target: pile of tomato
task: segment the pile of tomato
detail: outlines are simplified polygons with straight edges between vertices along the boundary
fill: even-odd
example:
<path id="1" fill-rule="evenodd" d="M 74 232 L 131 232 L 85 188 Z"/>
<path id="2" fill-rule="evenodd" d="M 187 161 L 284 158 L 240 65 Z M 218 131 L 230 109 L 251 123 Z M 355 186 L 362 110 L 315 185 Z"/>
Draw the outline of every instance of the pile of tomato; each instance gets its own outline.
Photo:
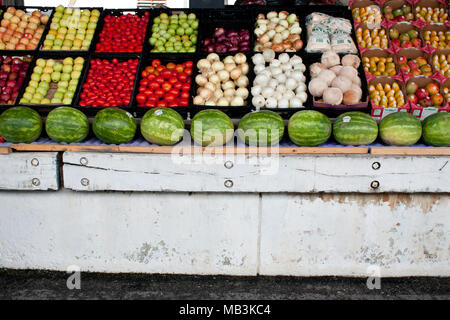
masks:
<path id="1" fill-rule="evenodd" d="M 130 59 L 126 61 L 119 61 L 115 58 L 111 60 L 99 59 L 92 59 L 86 82 L 82 86 L 82 91 L 79 104 L 81 106 L 107 107 L 120 106 L 128 106 L 130 103 L 139 61 L 138 59 Z"/>
<path id="2" fill-rule="evenodd" d="M 107 15 L 104 20 L 104 26 L 99 36 L 99 41 L 96 47 L 96 52 L 142 52 L 144 40 L 149 18 L 149 12 L 146 12 L 141 18 L 137 15 L 129 14 L 118 16 Z"/>
<path id="3" fill-rule="evenodd" d="M 181 64 L 170 62 L 164 66 L 159 59 L 154 59 L 151 64 L 142 71 L 142 77 L 139 86 L 139 92 L 136 96 L 137 105 L 143 107 L 187 107 L 189 103 L 193 62 L 187 61 Z"/>

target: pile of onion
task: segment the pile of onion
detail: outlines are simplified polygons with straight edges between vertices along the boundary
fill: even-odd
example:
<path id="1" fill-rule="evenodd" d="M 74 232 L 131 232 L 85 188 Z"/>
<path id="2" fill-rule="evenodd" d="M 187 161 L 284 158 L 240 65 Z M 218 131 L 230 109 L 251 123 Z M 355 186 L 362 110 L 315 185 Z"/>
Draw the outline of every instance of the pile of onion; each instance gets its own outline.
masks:
<path id="1" fill-rule="evenodd" d="M 249 94 L 247 87 L 249 82 L 247 75 L 249 71 L 249 66 L 246 60 L 246 56 L 242 53 L 238 53 L 233 56 L 228 56 L 221 60 L 217 53 L 211 53 L 204 59 L 200 59 L 197 64 L 200 73 L 195 77 L 195 81 L 199 87 L 193 101 L 195 105 L 220 106 L 242 106 L 246 105 L 246 100 Z"/>
<path id="2" fill-rule="evenodd" d="M 211 53 L 213 52 L 226 53 L 224 52 L 232 53 L 241 52 L 245 52 L 249 51 L 249 42 L 250 36 L 249 31 L 245 29 L 241 29 L 240 31 L 232 30 L 228 30 L 228 31 L 223 28 L 216 28 L 211 38 L 205 38 L 202 43 L 203 45 L 203 51 Z"/>
<path id="3" fill-rule="evenodd" d="M 279 13 L 272 11 L 265 15 L 261 13 L 258 14 L 254 32 L 257 38 L 255 45 L 255 51 L 262 51 L 265 49 L 271 49 L 277 52 L 293 52 L 298 51 L 304 46 L 300 36 L 302 30 L 299 24 L 299 18 L 294 13 L 290 14 L 286 11 L 280 11 Z"/>

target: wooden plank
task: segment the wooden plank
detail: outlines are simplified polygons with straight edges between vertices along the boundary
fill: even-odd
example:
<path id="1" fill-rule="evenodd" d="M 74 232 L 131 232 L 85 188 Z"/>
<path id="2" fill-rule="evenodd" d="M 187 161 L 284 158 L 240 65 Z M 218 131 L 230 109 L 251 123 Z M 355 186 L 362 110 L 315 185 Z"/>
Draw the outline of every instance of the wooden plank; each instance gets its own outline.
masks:
<path id="1" fill-rule="evenodd" d="M 108 153 L 83 153 L 65 152 L 63 158 L 64 186 L 69 189 L 84 191 L 100 191 L 104 190 L 121 191 L 192 192 L 297 192 L 311 193 L 324 192 L 330 193 L 351 192 L 363 193 L 382 192 L 450 192 L 450 157 L 404 157 L 360 155 L 301 155 L 303 156 L 270 154 L 265 155 L 235 154 L 161 154 L 157 155 L 125 153 L 120 154 Z"/>
<path id="2" fill-rule="evenodd" d="M 5 155 L 11 153 L 11 148 L 8 146 L 1 146 L 0 149 L 0 154 Z"/>
<path id="3" fill-rule="evenodd" d="M 59 168 L 58 153 L 54 152 L 25 152 L 21 153 L 12 153 L 0 157 L 0 189 L 7 190 L 58 190 L 59 186 Z"/>
<path id="4" fill-rule="evenodd" d="M 407 155 L 428 156 L 446 156 L 450 155 L 450 148 L 444 147 L 370 147 L 370 154 L 379 155 Z"/>
<path id="5" fill-rule="evenodd" d="M 12 144 L 11 148 L 16 151 L 31 151 L 62 152 L 66 151 L 75 152 L 94 152 L 117 153 L 144 153 L 167 154 L 175 153 L 182 154 L 202 153 L 211 154 L 266 154 L 356 154 L 368 154 L 368 147 L 271 147 L 214 147 L 212 148 L 208 147 L 184 146 L 180 147 L 162 146 L 145 146 L 103 145 L 78 145 L 56 144 Z"/>

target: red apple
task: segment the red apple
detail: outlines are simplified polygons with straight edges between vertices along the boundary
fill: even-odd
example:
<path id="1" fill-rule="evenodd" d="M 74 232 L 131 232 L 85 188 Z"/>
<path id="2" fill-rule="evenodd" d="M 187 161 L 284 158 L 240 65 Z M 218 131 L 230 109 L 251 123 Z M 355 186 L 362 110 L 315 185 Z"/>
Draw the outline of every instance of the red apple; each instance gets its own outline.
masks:
<path id="1" fill-rule="evenodd" d="M 423 107 L 428 107 L 432 105 L 433 103 L 430 97 L 426 96 L 428 97 L 422 98 L 424 99 L 419 99 L 419 104 Z"/>
<path id="2" fill-rule="evenodd" d="M 413 46 L 417 48 L 418 48 L 422 47 L 422 43 L 420 39 L 418 38 L 416 38 L 411 41 L 412 45 Z"/>
<path id="3" fill-rule="evenodd" d="M 401 48 L 408 48 L 412 47 L 412 45 L 411 41 L 410 41 L 406 40 L 408 41 L 403 41 L 401 46 L 403 47 Z"/>
<path id="4" fill-rule="evenodd" d="M 430 96 L 434 95 L 438 93 L 439 93 L 439 86 L 435 83 L 432 82 L 428 84 L 425 89 L 426 89 L 426 90 Z"/>
<path id="5" fill-rule="evenodd" d="M 420 100 L 425 98 L 428 97 L 428 94 L 426 90 L 422 88 L 421 88 L 417 90 L 416 93 L 417 98 Z"/>
<path id="6" fill-rule="evenodd" d="M 403 64 L 407 63 L 407 60 L 405 56 L 399 56 L 397 59 L 398 64 Z"/>
<path id="7" fill-rule="evenodd" d="M 397 39 L 393 39 L 391 40 L 391 44 L 399 47 L 400 45 L 400 41 L 397 37 Z"/>
<path id="8" fill-rule="evenodd" d="M 432 102 L 434 106 L 440 106 L 442 105 L 444 101 L 444 97 L 439 93 L 437 93 L 431 96 L 431 98 Z"/>
<path id="9" fill-rule="evenodd" d="M 414 104 L 417 104 L 418 103 L 418 99 L 416 95 L 412 94 L 411 94 L 407 96 L 407 100 Z"/>

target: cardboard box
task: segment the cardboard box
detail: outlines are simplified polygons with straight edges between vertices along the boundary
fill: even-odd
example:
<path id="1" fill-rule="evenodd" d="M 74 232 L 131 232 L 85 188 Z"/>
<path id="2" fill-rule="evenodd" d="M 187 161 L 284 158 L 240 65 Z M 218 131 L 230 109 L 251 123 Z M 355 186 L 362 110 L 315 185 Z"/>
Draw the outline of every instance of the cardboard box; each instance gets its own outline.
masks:
<path id="1" fill-rule="evenodd" d="M 448 72 L 450 71 L 447 71 L 447 75 L 443 74 L 445 73 L 441 70 L 437 69 L 433 63 L 433 62 L 436 56 L 439 61 L 439 56 L 441 55 L 450 56 L 450 49 L 439 49 L 441 50 L 437 50 L 434 52 L 432 57 L 430 57 L 430 60 L 432 64 L 433 70 L 435 73 L 435 78 L 439 79 L 441 83 L 442 82 L 449 78 L 450 78 L 450 74 Z"/>
<path id="2" fill-rule="evenodd" d="M 388 36 L 393 28 L 397 29 L 399 33 L 399 35 L 409 32 L 410 30 L 414 30 L 418 32 L 418 37 L 417 37 L 420 41 L 421 42 L 420 46 L 416 47 L 412 45 L 412 41 L 411 44 L 412 46 L 408 48 L 413 48 L 422 49 L 424 45 L 420 32 L 421 30 L 410 23 L 406 22 L 401 22 L 394 25 L 392 25 L 388 30 Z M 401 47 L 401 41 L 402 40 L 398 39 L 398 44 L 396 44 L 396 40 L 390 39 L 390 37 L 389 36 L 390 42 L 390 47 L 396 54 L 399 50 L 403 49 L 407 49 Z"/>
<path id="3" fill-rule="evenodd" d="M 423 107 L 410 102 L 411 110 L 411 114 L 412 114 L 421 120 L 425 119 L 428 116 L 435 113 L 447 110 L 447 101 L 444 97 L 444 102 L 441 108 L 429 107 Z M 442 92 L 442 88 L 440 83 L 437 81 L 433 79 L 424 77 L 413 77 L 415 78 L 410 78 L 406 83 L 406 85 L 411 82 L 413 81 L 417 84 L 419 88 L 423 88 L 430 83 L 434 82 L 434 83 L 438 84 L 440 88 L 440 92 Z"/>
<path id="4" fill-rule="evenodd" d="M 388 24 L 397 23 L 402 21 L 406 21 L 406 16 L 405 19 L 401 20 L 397 17 L 398 18 L 391 19 L 387 18 L 385 14 L 384 13 L 386 7 L 389 6 L 391 7 L 393 11 L 401 8 L 405 5 L 409 5 L 411 7 L 411 11 L 413 14 L 414 7 L 411 3 L 405 0 L 391 0 L 385 2 L 382 7 L 383 13 L 384 18 L 388 21 Z M 412 18 L 414 19 L 408 21 L 412 21 L 416 18 Z"/>
<path id="5" fill-rule="evenodd" d="M 395 108 L 386 108 L 379 106 L 375 105 L 371 102 L 372 108 L 371 113 L 371 117 L 378 121 L 382 119 L 388 115 L 392 113 L 399 112 L 410 112 L 410 106 L 408 102 L 403 106 Z M 395 82 L 400 86 L 401 91 L 402 91 L 406 102 L 406 95 L 404 83 L 399 80 L 386 77 L 378 77 L 369 81 L 369 85 L 375 85 L 380 83 L 384 86 L 387 82 L 391 85 Z"/>
<path id="6" fill-rule="evenodd" d="M 397 62 L 400 73 L 402 76 L 405 82 L 411 78 L 414 77 L 428 77 L 432 75 L 426 75 L 428 76 L 420 75 L 415 75 L 408 73 L 401 69 L 400 65 L 398 63 L 398 58 L 402 56 L 406 57 L 407 61 L 411 59 L 415 59 L 419 57 L 424 57 L 429 65 L 432 67 L 431 63 L 431 59 L 429 55 L 425 52 L 421 50 L 414 48 L 408 48 L 406 49 L 402 49 L 397 52 Z"/>
<path id="7" fill-rule="evenodd" d="M 439 48 L 435 46 L 432 46 L 431 41 L 428 45 L 425 39 L 425 34 L 429 31 L 434 31 L 438 32 L 441 31 L 445 33 L 445 32 L 450 31 L 450 27 L 448 27 L 444 25 L 431 24 L 426 26 L 425 26 L 421 29 L 420 34 L 421 39 L 423 43 L 423 49 L 429 54 L 435 53 L 433 52 Z"/>
<path id="8" fill-rule="evenodd" d="M 375 1 L 367 0 L 362 0 L 360 1 L 356 1 L 354 2 L 350 5 L 350 9 L 352 13 L 354 24 L 356 26 L 360 24 L 365 24 L 369 25 L 369 28 L 380 27 L 381 24 L 383 20 L 383 16 L 382 11 L 380 7 Z M 370 22 L 366 19 L 369 17 L 365 17 L 363 20 L 357 21 L 353 15 L 354 9 L 368 8 L 369 7 L 374 10 L 378 10 L 380 14 L 378 19 L 371 22 Z"/>
<path id="9" fill-rule="evenodd" d="M 392 58 L 395 65 L 396 71 L 396 76 L 401 74 L 400 73 L 398 67 L 396 63 L 396 55 L 391 52 L 387 50 L 377 49 L 369 49 L 362 53 L 362 59 L 367 58 L 377 57 L 382 58 L 388 58 L 388 57 Z M 387 77 L 385 76 L 376 76 L 372 74 L 369 72 L 365 71 L 365 74 L 368 81 L 376 77 Z"/>
<path id="10" fill-rule="evenodd" d="M 364 34 L 365 30 L 369 30 L 369 32 L 372 32 L 372 30 L 376 29 L 382 30 L 384 30 L 385 35 L 387 43 L 386 44 L 386 48 L 382 48 L 381 45 L 381 40 L 380 42 L 380 46 L 373 46 L 365 48 L 360 45 L 360 41 L 358 40 L 358 46 L 360 52 L 362 53 L 367 50 L 370 49 L 374 48 L 383 49 L 387 49 L 390 47 L 390 43 L 387 30 L 383 27 L 371 28 L 367 25 L 363 24 L 360 24 L 355 30 L 356 36 L 358 33 L 357 31 L 360 27 L 361 29 L 361 39 L 364 39 Z M 357 40 L 358 38 L 358 36 L 357 37 Z"/>

